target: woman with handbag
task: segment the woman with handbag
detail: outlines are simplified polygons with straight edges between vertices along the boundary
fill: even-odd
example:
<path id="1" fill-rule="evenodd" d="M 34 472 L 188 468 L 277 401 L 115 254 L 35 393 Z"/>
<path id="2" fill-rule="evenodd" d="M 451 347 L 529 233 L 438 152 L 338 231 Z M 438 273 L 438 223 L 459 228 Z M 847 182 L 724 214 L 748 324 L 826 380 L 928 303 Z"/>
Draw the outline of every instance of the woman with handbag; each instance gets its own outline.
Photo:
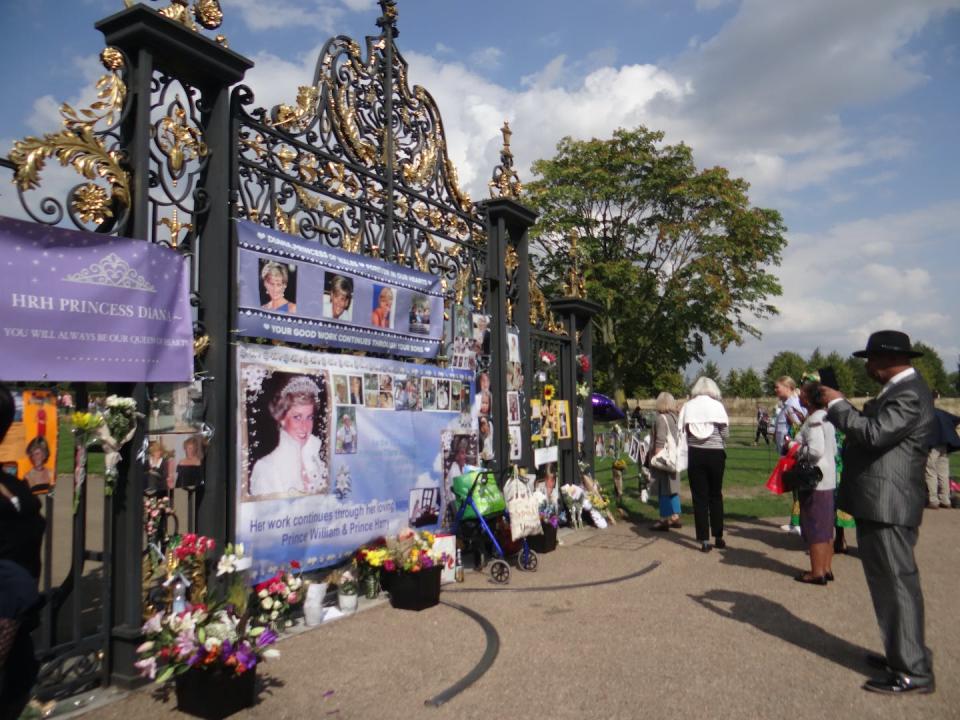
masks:
<path id="1" fill-rule="evenodd" d="M 651 476 L 651 485 L 658 494 L 660 518 L 650 529 L 657 531 L 667 531 L 671 528 L 682 528 L 680 520 L 680 475 L 676 470 L 676 445 L 678 437 L 676 400 L 669 392 L 661 392 L 656 399 L 656 415 L 648 464 Z M 668 470 L 671 458 L 663 458 L 666 462 L 662 464 L 656 458 L 670 455 L 672 450 L 673 471 Z M 661 465 L 664 469 L 660 469 L 656 465 Z"/>
<path id="2" fill-rule="evenodd" d="M 812 489 L 800 490 L 800 524 L 802 536 L 808 545 L 811 564 L 810 572 L 802 572 L 795 577 L 796 581 L 810 584 L 825 585 L 833 579 L 832 569 L 834 522 L 834 492 L 836 485 L 836 440 L 835 429 L 828 419 L 825 406 L 820 400 L 820 383 L 807 381 L 800 389 L 800 402 L 809 413 L 796 437 L 791 444 L 797 446 L 797 464 L 792 471 L 799 476 L 810 475 L 809 485 L 819 470 L 820 479 Z"/>
<path id="3" fill-rule="evenodd" d="M 709 539 L 712 532 L 717 549 L 727 548 L 723 538 L 724 524 L 724 511 L 722 485 L 726 459 L 725 444 L 729 437 L 729 419 L 721 400 L 721 394 L 716 382 L 707 377 L 700 377 L 691 388 L 691 398 L 681 410 L 678 423 L 680 430 L 679 470 L 687 468 L 693 502 L 697 540 L 700 544 L 700 551 L 706 553 L 712 549 Z"/>

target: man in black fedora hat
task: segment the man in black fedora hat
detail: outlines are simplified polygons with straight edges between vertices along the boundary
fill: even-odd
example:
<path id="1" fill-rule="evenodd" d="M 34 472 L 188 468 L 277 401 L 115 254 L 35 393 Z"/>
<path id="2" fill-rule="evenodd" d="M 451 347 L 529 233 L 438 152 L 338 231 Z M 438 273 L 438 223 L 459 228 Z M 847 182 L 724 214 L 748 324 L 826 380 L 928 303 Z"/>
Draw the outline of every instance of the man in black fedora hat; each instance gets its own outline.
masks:
<path id="1" fill-rule="evenodd" d="M 838 504 L 856 518 L 858 546 L 884 644 L 885 656 L 868 655 L 867 663 L 888 673 L 885 677 L 869 680 L 863 687 L 871 691 L 894 694 L 934 692 L 934 679 L 931 654 L 924 641 L 924 605 L 914 551 L 926 499 L 925 468 L 928 438 L 934 418 L 934 406 L 929 388 L 909 362 L 922 354 L 912 349 L 907 334 L 887 329 L 871 334 L 864 350 L 853 354 L 866 359 L 867 374 L 883 386 L 878 395 L 858 411 L 837 391 L 823 385 L 821 398 L 828 403 L 829 418 L 838 429 L 845 433 L 844 468 Z"/>

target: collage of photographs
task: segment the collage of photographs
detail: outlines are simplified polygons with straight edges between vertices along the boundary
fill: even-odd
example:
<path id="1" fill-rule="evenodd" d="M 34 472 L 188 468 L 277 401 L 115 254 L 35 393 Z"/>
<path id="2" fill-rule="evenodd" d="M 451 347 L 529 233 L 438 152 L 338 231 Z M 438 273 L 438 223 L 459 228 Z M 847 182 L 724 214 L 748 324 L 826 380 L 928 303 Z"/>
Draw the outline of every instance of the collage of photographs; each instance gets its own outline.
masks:
<path id="1" fill-rule="evenodd" d="M 146 453 L 146 470 L 145 493 L 154 496 L 168 494 L 176 488 L 194 491 L 202 484 L 206 441 L 201 431 L 203 412 L 201 381 L 191 383 L 177 384 L 156 384 L 151 389 L 147 421 L 148 441 Z"/>
<path id="2" fill-rule="evenodd" d="M 322 318 L 340 322 L 429 336 L 431 323 L 431 305 L 429 296 L 404 288 L 394 287 L 341 273 L 308 266 L 311 272 L 323 273 Z M 258 260 L 260 284 L 259 291 L 260 309 L 274 313 L 290 315 L 303 314 L 308 298 L 300 297 L 298 308 L 298 279 L 301 269 L 298 263 L 274 258 L 262 257 Z M 369 297 L 369 308 L 355 305 L 355 296 Z M 404 318 L 398 317 L 397 307 L 410 307 Z M 362 285 L 364 293 L 357 292 Z"/>

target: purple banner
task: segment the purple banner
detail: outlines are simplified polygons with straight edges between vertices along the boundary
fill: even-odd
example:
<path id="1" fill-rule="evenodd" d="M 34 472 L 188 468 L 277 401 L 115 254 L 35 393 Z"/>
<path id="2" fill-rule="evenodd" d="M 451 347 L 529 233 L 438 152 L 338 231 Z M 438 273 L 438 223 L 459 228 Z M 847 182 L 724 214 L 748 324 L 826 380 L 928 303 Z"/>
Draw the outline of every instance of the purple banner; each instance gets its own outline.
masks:
<path id="1" fill-rule="evenodd" d="M 443 296 L 437 276 L 312 242 L 247 221 L 237 221 L 239 263 L 237 327 L 240 335 L 293 341 L 316 346 L 353 349 L 413 357 L 436 357 L 443 333 Z"/>
<path id="2" fill-rule="evenodd" d="M 193 378 L 193 338 L 186 259 L 176 251 L 140 240 L 63 229 L 0 217 L 0 268 L 4 271 L 0 303 L 0 378 L 12 381 L 73 381 L 172 382 L 187 381 Z"/>

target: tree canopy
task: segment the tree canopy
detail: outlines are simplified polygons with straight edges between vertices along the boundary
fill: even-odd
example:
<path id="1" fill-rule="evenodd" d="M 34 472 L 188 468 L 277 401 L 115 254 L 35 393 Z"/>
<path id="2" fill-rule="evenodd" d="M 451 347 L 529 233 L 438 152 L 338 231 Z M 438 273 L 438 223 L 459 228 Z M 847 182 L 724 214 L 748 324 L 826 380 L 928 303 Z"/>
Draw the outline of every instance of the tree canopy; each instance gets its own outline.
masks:
<path id="1" fill-rule="evenodd" d="M 753 322 L 778 312 L 768 300 L 782 291 L 771 269 L 780 263 L 785 227 L 778 211 L 750 206 L 747 183 L 720 167 L 698 170 L 688 145 L 663 145 L 663 134 L 640 127 L 632 130 L 618 129 L 610 139 L 575 140 L 567 136 L 558 143 L 556 156 L 533 163 L 534 180 L 526 188 L 525 200 L 541 214 L 531 233 L 532 258 L 541 286 L 558 293 L 572 265 L 571 239 L 576 239 L 576 262 L 583 276 L 588 296 L 604 308 L 595 320 L 594 368 L 597 385 L 613 395 L 624 390 L 649 393 L 675 381 L 677 369 L 702 360 L 707 342 L 722 350 L 761 334 Z"/>

